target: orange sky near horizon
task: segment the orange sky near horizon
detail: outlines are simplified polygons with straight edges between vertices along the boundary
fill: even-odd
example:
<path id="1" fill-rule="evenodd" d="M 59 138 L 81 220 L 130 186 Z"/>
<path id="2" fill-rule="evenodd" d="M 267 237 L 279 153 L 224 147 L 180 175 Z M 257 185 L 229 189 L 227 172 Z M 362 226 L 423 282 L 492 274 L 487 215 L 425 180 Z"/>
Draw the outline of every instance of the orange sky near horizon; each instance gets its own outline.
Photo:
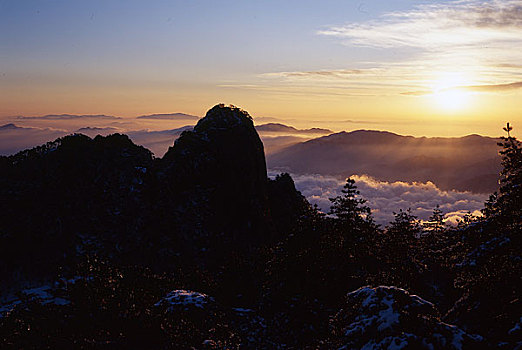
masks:
<path id="1" fill-rule="evenodd" d="M 199 116 L 203 116 L 209 108 L 218 103 L 234 104 L 246 110 L 254 117 L 275 118 L 273 120 L 300 128 L 319 127 L 329 128 L 335 131 L 362 129 L 384 130 L 416 136 L 462 136 L 473 133 L 489 136 L 502 136 L 502 128 L 508 120 L 515 128 L 515 136 L 522 121 L 520 109 L 522 94 L 518 91 L 508 94 L 466 93 L 464 105 L 460 105 L 460 94 L 439 97 L 431 95 L 421 96 L 365 96 L 342 98 L 327 95 L 317 98 L 271 93 L 260 95 L 247 90 L 241 91 L 207 92 L 203 93 L 196 91 L 191 93 L 184 89 L 177 94 L 175 88 L 158 91 L 142 91 L 131 88 L 122 88 L 117 90 L 103 89 L 81 91 L 49 91 L 47 95 L 42 92 L 15 94 L 3 93 L 0 100 L 9 99 L 10 103 L 0 102 L 4 106 L 2 119 L 5 123 L 13 121 L 6 117 L 21 115 L 28 116 L 36 116 L 48 114 L 102 114 L 126 117 L 130 118 L 144 114 L 181 112 Z M 260 118 L 258 123 L 272 120 Z M 56 96 L 61 96 L 60 101 L 56 101 Z"/>

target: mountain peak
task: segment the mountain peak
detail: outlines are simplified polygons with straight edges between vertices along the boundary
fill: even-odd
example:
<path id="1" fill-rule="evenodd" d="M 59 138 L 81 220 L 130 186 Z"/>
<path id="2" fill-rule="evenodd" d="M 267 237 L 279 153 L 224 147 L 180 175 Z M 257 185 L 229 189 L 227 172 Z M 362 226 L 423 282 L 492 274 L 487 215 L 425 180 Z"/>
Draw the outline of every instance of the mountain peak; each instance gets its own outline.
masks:
<path id="1" fill-rule="evenodd" d="M 10 123 L 0 126 L 0 129 L 4 130 L 11 129 L 17 129 L 21 128 L 12 123 Z"/>
<path id="2" fill-rule="evenodd" d="M 198 133 L 204 133 L 210 129 L 226 129 L 238 126 L 245 126 L 250 128 L 254 128 L 252 117 L 245 111 L 238 107 L 231 105 L 226 106 L 223 104 L 218 104 L 209 110 L 204 118 L 200 119 L 194 128 L 194 131 Z"/>
<path id="3" fill-rule="evenodd" d="M 215 238 L 223 242 L 225 236 L 232 241 L 245 243 L 266 239 L 272 229 L 267 226 L 267 172 L 263 145 L 249 114 L 240 108 L 230 105 L 219 104 L 210 109 L 204 118 L 200 119 L 192 131 L 184 131 L 162 158 L 162 172 L 166 179 L 166 183 L 175 183 L 178 189 L 184 189 L 178 196 L 190 193 L 191 199 L 201 196 L 201 203 L 212 203 L 220 210 L 213 216 L 200 221 L 202 228 L 215 233 Z M 202 214 L 205 210 L 201 204 L 192 214 L 184 214 L 186 218 Z M 200 191 L 201 184 L 206 184 L 210 190 L 207 194 Z M 245 239 L 244 232 L 250 232 L 253 236 L 249 239 Z M 231 218 L 225 223 L 217 219 L 221 217 Z"/>

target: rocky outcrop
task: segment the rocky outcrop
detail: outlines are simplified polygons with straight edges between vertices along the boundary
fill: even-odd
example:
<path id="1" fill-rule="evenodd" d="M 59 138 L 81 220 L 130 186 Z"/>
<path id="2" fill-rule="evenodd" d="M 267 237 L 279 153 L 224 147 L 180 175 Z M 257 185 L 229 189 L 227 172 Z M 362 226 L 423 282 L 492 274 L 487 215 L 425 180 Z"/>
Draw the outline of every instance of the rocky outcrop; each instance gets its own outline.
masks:
<path id="1" fill-rule="evenodd" d="M 400 288 L 381 286 L 375 288 L 363 287 L 348 294 L 344 306 L 332 319 L 332 337 L 329 343 L 330 348 L 349 349 L 474 349 L 479 347 L 482 340 L 481 336 L 470 335 L 457 327 L 442 322 L 434 305 L 427 301 Z"/>
<path id="2" fill-rule="evenodd" d="M 247 112 L 233 106 L 217 105 L 208 111 L 205 117 L 200 120 L 192 131 L 184 131 L 161 160 L 158 170 L 158 182 L 162 188 L 156 191 L 159 197 L 157 202 L 169 207 L 173 214 L 176 228 L 180 230 L 182 240 L 189 246 L 195 246 L 204 251 L 225 245 L 244 248 L 268 241 L 272 234 L 267 195 L 267 173 L 263 145 L 254 127 L 252 119 Z"/>

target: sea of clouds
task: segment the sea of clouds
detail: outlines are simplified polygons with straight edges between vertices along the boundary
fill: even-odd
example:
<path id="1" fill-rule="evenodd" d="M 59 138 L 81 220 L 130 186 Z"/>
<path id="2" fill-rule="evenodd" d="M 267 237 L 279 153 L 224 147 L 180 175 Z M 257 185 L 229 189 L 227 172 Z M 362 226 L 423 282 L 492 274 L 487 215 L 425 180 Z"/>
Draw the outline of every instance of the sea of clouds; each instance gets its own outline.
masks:
<path id="1" fill-rule="evenodd" d="M 393 182 L 380 181 L 365 175 L 352 175 L 361 197 L 367 200 L 367 204 L 371 209 L 376 222 L 384 226 L 394 219 L 393 213 L 410 208 L 420 220 L 427 220 L 432 213 L 436 205 L 440 205 L 441 210 L 445 213 L 446 223 L 452 225 L 457 224 L 458 220 L 469 211 L 475 215 L 479 215 L 484 203 L 489 195 L 468 192 L 444 191 L 431 182 L 421 183 L 411 183 L 399 181 Z M 331 204 L 329 198 L 340 195 L 345 182 L 344 178 L 313 174 L 301 175 L 291 174 L 297 188 L 312 204 L 316 204 L 324 212 L 328 212 Z M 270 170 L 269 174 L 272 178 L 278 173 Z"/>

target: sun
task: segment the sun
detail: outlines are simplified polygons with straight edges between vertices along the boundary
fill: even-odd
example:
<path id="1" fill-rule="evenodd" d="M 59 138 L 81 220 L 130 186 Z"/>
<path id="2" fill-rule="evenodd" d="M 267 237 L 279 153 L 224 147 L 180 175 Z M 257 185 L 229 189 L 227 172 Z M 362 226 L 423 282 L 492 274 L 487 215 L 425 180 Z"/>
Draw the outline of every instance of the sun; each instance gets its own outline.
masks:
<path id="1" fill-rule="evenodd" d="M 439 108 L 448 111 L 458 111 L 464 109 L 470 105 L 470 96 L 469 92 L 463 91 L 456 88 L 448 88 L 450 89 L 438 91 L 433 94 L 435 101 Z"/>
<path id="2" fill-rule="evenodd" d="M 433 93 L 431 96 L 436 106 L 440 109 L 446 112 L 455 112 L 463 110 L 471 106 L 472 96 L 470 92 L 465 90 L 465 86 L 471 85 L 469 80 L 465 79 L 462 75 L 446 73 L 440 75 L 439 78 L 434 81 L 432 88 Z"/>

